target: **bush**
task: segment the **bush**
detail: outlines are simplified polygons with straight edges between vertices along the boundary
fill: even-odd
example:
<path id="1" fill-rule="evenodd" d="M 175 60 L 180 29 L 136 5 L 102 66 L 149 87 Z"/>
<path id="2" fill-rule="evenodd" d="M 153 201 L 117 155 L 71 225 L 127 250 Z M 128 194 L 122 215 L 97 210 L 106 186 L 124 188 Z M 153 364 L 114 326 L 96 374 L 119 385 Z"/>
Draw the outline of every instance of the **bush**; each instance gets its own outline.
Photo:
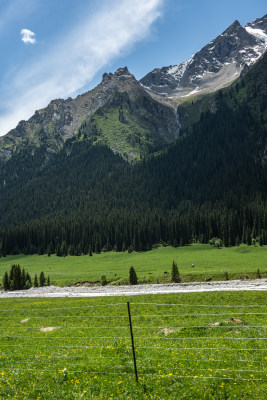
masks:
<path id="1" fill-rule="evenodd" d="M 222 243 L 223 244 L 221 239 L 216 237 L 213 237 L 213 238 L 209 240 L 209 244 L 210 244 L 216 247 L 217 248 L 218 248 L 222 247 Z"/>
<path id="2" fill-rule="evenodd" d="M 129 271 L 129 281 L 130 285 L 136 285 L 138 283 L 138 279 L 134 268 L 132 265 Z"/>
<path id="3" fill-rule="evenodd" d="M 101 284 L 102 286 L 106 286 L 108 283 L 105 275 L 102 275 L 101 278 Z"/>

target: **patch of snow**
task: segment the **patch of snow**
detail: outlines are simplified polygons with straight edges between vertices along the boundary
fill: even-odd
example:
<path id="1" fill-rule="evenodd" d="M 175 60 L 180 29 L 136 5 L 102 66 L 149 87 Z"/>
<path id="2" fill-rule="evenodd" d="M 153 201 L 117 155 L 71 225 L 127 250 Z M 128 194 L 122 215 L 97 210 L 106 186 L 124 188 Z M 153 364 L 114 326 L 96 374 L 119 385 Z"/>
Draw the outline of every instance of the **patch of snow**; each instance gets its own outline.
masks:
<path id="1" fill-rule="evenodd" d="M 146 86 L 140 82 L 139 82 L 143 88 L 148 89 L 146 90 L 151 90 L 151 87 Z"/>
<path id="2" fill-rule="evenodd" d="M 170 67 L 167 71 L 168 74 L 173 76 L 177 79 L 181 78 L 186 70 L 187 66 L 188 66 L 192 59 L 190 59 L 178 65 Z"/>
<path id="3" fill-rule="evenodd" d="M 267 45 L 267 35 L 263 30 L 259 29 L 257 29 L 249 27 L 245 27 L 246 31 L 254 36 L 259 39 Z"/>
<path id="4" fill-rule="evenodd" d="M 196 87 L 196 89 L 195 89 L 188 94 L 182 97 L 188 97 L 201 91 L 199 88 L 200 87 Z"/>

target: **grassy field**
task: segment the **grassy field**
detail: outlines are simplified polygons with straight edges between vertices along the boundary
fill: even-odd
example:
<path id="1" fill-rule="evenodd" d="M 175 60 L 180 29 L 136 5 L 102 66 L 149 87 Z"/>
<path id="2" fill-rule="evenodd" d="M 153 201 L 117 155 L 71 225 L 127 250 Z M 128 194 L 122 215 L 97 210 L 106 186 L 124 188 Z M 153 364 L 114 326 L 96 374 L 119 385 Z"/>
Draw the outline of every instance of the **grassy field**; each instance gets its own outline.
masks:
<path id="1" fill-rule="evenodd" d="M 267 277 L 267 246 L 258 247 L 242 245 L 237 247 L 217 249 L 210 245 L 193 244 L 189 246 L 175 248 L 171 247 L 162 247 L 143 253 L 127 253 L 109 252 L 89 257 L 88 255 L 79 257 L 71 256 L 66 257 L 29 255 L 30 256 L 19 255 L 0 258 L 0 277 L 1 281 L 6 270 L 9 270 L 12 264 L 19 264 L 27 270 L 32 277 L 36 272 L 39 276 L 41 271 L 50 276 L 51 283 L 63 286 L 79 281 L 97 281 L 104 275 L 116 284 L 128 282 L 129 268 L 134 266 L 140 282 L 168 282 L 171 276 L 163 272 L 171 272 L 172 261 L 176 260 L 183 281 L 202 281 L 210 277 L 214 280 L 225 280 L 225 270 L 229 275 L 229 279 L 238 279 L 242 277 L 256 278 L 257 269 L 260 269 L 262 277 Z M 191 268 L 193 263 L 195 267 Z"/>
<path id="2" fill-rule="evenodd" d="M 0 397 L 4 399 L 56 400 L 95 399 L 126 399 L 130 400 L 157 399 L 250 399 L 267 399 L 267 345 L 266 341 L 267 317 L 266 292 L 224 292 L 220 293 L 199 293 L 126 297 L 78 299 L 1 299 L 0 382 Z M 126 301 L 130 301 L 137 359 L 138 385 L 135 381 Z"/>

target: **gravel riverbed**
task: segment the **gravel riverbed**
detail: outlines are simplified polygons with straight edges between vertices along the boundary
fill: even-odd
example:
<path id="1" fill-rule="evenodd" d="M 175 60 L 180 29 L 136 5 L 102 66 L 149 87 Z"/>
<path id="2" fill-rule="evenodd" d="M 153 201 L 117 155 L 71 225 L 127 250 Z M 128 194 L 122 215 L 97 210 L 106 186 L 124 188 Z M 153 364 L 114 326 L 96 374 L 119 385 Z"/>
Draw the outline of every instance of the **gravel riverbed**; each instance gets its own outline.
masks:
<path id="1" fill-rule="evenodd" d="M 254 280 L 239 280 L 225 281 L 203 282 L 182 283 L 178 284 L 162 284 L 140 285 L 132 286 L 128 285 L 122 286 L 114 286 L 110 285 L 106 286 L 91 286 L 69 287 L 59 287 L 53 286 L 37 288 L 32 288 L 28 290 L 0 292 L 0 298 L 34 297 L 90 297 L 113 296 L 123 296 L 151 294 L 183 293 L 196 292 L 221 291 L 246 291 L 250 290 L 263 291 L 267 291 L 267 279 L 258 279 Z"/>

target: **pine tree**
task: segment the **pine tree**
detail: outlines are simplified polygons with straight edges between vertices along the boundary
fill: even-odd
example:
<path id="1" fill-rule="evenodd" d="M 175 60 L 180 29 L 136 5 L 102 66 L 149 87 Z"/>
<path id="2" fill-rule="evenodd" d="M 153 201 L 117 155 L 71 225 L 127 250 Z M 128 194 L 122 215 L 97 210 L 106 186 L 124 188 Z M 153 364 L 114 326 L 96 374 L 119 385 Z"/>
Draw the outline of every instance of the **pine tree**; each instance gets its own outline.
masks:
<path id="1" fill-rule="evenodd" d="M 39 279 L 40 285 L 40 287 L 43 287 L 45 284 L 45 278 L 44 273 L 45 272 L 41 271 Z"/>
<path id="2" fill-rule="evenodd" d="M 49 244 L 47 248 L 47 254 L 49 258 L 51 255 L 51 247 Z"/>
<path id="3" fill-rule="evenodd" d="M 181 281 L 180 278 L 179 272 L 178 269 L 177 264 L 173 259 L 171 274 L 171 282 L 178 283 Z"/>
<path id="4" fill-rule="evenodd" d="M 56 255 L 60 257 L 61 256 L 62 256 L 61 252 L 61 248 L 60 244 L 57 244 L 56 247 Z"/>
<path id="5" fill-rule="evenodd" d="M 26 277 L 25 270 L 23 267 L 21 277 L 21 289 L 25 289 L 26 285 Z"/>
<path id="6" fill-rule="evenodd" d="M 72 256 L 76 255 L 75 254 L 75 248 L 73 244 L 69 246 L 68 250 L 68 254 Z"/>
<path id="7" fill-rule="evenodd" d="M 13 271 L 13 290 L 20 290 L 22 288 L 21 285 L 21 270 L 20 265 L 14 265 Z"/>
<path id="8" fill-rule="evenodd" d="M 50 277 L 48 275 L 47 280 L 47 286 L 50 286 Z"/>
<path id="9" fill-rule="evenodd" d="M 26 281 L 25 288 L 28 289 L 32 287 L 32 283 L 31 278 L 28 272 L 26 274 Z"/>
<path id="10" fill-rule="evenodd" d="M 34 285 L 33 283 L 34 287 L 38 287 L 39 286 L 38 283 L 38 279 L 36 273 L 34 279 Z"/>
<path id="11" fill-rule="evenodd" d="M 62 241 L 60 251 L 61 256 L 65 256 L 64 257 L 68 255 L 68 250 L 67 246 L 66 241 Z"/>
<path id="12" fill-rule="evenodd" d="M 136 285 L 138 283 L 138 279 L 134 268 L 135 267 L 131 266 L 129 272 L 129 281 L 130 285 Z"/>
<path id="13" fill-rule="evenodd" d="M 6 270 L 3 280 L 4 291 L 5 289 L 6 291 L 10 289 L 10 284 L 8 274 L 8 273 Z"/>

